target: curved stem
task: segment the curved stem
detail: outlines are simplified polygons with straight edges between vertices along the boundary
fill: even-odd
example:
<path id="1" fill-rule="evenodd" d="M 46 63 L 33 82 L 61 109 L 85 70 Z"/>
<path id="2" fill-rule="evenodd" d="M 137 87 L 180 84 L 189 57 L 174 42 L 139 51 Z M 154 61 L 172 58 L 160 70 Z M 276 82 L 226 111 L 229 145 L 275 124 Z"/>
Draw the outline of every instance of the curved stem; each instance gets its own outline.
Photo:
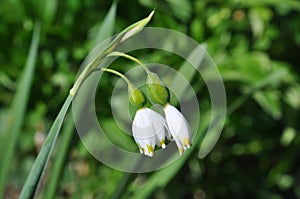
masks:
<path id="1" fill-rule="evenodd" d="M 132 84 L 128 78 L 124 75 L 119 72 L 112 69 L 105 68 L 101 68 L 101 70 L 105 72 L 109 72 L 114 74 L 122 78 L 128 85 L 129 86 L 133 85 Z"/>
<path id="2" fill-rule="evenodd" d="M 125 29 L 119 34 L 117 36 L 92 62 L 87 66 L 86 67 L 80 75 L 69 92 L 69 95 L 73 97 L 75 96 L 79 88 L 83 82 L 96 68 L 105 56 L 114 50 L 116 46 L 117 46 L 124 41 L 138 33 L 146 26 L 152 17 L 154 13 L 154 9 L 149 15 L 149 16 L 133 24 Z M 128 58 L 142 65 L 147 72 L 147 74 L 149 70 L 138 60 L 130 56 L 126 58 Z"/>
<path id="3" fill-rule="evenodd" d="M 141 61 L 134 57 L 124 53 L 116 51 L 110 53 L 106 56 L 108 57 L 113 56 L 120 56 L 128 59 L 135 62 L 143 67 L 143 68 L 146 72 L 148 74 L 152 73 L 151 72 L 147 67 L 146 65 L 141 62 Z"/>

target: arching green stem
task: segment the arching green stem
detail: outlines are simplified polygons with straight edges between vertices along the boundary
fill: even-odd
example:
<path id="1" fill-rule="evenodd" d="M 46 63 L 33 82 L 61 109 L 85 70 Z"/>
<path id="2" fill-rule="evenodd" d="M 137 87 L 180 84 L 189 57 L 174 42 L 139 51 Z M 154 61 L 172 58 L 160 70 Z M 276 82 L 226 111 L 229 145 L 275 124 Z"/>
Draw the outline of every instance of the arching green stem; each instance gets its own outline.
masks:
<path id="1" fill-rule="evenodd" d="M 72 88 L 69 92 L 69 95 L 73 97 L 75 96 L 79 88 L 82 84 L 85 79 L 93 72 L 96 70 L 98 66 L 108 54 L 109 54 L 121 43 L 138 33 L 148 24 L 152 17 L 154 13 L 154 9 L 147 17 L 133 24 L 125 29 L 119 34 L 117 36 L 112 42 L 110 42 L 108 46 L 88 65 L 87 65 L 74 84 Z"/>
<path id="2" fill-rule="evenodd" d="M 141 62 L 141 61 L 134 57 L 124 53 L 116 51 L 114 51 L 110 53 L 106 56 L 108 57 L 113 56 L 118 56 L 123 57 L 135 62 L 140 65 L 141 65 L 148 75 L 152 72 L 147 68 L 147 66 L 146 65 Z"/>
<path id="3" fill-rule="evenodd" d="M 146 102 L 146 99 L 144 95 L 137 87 L 133 85 L 127 77 L 119 72 L 112 69 L 102 68 L 100 69 L 105 72 L 109 72 L 114 74 L 122 78 L 128 85 L 128 94 L 130 103 L 138 109 L 144 106 Z"/>
<path id="4" fill-rule="evenodd" d="M 105 72 L 109 72 L 114 74 L 122 78 L 128 85 L 129 86 L 133 85 L 132 84 L 128 78 L 124 75 L 119 72 L 112 69 L 105 68 L 101 68 L 101 70 Z"/>

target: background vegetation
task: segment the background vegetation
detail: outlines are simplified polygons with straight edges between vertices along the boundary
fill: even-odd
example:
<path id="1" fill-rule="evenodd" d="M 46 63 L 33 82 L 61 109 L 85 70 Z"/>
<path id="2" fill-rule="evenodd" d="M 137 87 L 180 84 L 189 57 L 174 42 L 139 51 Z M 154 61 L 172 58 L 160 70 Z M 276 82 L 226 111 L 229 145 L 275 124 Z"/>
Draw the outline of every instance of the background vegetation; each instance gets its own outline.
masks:
<path id="1" fill-rule="evenodd" d="M 203 159 L 199 159 L 197 149 L 187 156 L 185 162 L 158 172 L 139 174 L 129 174 L 114 170 L 103 165 L 96 160 L 87 152 L 78 139 L 71 117 L 67 117 L 43 182 L 40 187 L 39 197 L 48 198 L 242 198 L 283 198 L 300 198 L 300 156 L 298 152 L 300 144 L 299 128 L 300 90 L 299 78 L 300 26 L 300 2 L 295 0 L 282 1 L 278 0 L 227 1 L 211 0 L 167 0 L 156 2 L 149 0 L 135 0 L 120 1 L 112 6 L 113 2 L 108 1 L 78 0 L 58 1 L 8 0 L 1 1 L 0 14 L 0 38 L 1 42 L 0 55 L 0 154 L 2 158 L 0 168 L 0 190 L 5 198 L 14 198 L 18 196 L 48 130 L 61 107 L 74 81 L 78 69 L 87 54 L 97 42 L 105 38 L 97 33 L 100 27 L 105 27 L 103 34 L 117 33 L 134 22 L 145 17 L 156 7 L 156 12 L 149 26 L 169 28 L 186 34 L 201 43 L 206 43 L 208 51 L 218 66 L 225 83 L 229 110 L 224 130 L 219 141 L 211 153 Z M 104 124 L 111 125 L 109 104 L 110 86 L 116 80 L 107 76 L 103 83 L 101 96 L 97 97 L 98 111 L 105 112 L 108 117 Z M 177 67 L 175 58 L 153 54 L 157 62 Z M 36 44 L 29 44 L 37 21 L 41 24 L 40 34 L 34 34 Z M 197 89 L 203 107 L 210 107 L 204 104 L 209 100 L 208 94 Z M 22 82 L 21 77 L 24 73 L 26 60 L 28 66 L 35 66 L 26 76 L 28 81 Z M 137 57 L 142 58 L 150 55 L 141 52 Z M 108 21 L 104 25 L 104 18 L 109 13 Z M 34 45 L 38 46 L 37 54 L 34 53 Z M 196 89 L 197 79 L 192 81 Z M 33 50 L 28 54 L 30 45 Z M 8 127 L 11 133 L 6 135 Z M 18 121 L 13 124 L 9 121 Z"/>

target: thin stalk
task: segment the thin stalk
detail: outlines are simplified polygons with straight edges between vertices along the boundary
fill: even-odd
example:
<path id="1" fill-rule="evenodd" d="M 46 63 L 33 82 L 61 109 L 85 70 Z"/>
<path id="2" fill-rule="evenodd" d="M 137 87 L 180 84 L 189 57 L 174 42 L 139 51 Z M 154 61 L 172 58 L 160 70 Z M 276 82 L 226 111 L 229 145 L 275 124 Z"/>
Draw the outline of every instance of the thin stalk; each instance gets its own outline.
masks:
<path id="1" fill-rule="evenodd" d="M 87 65 L 76 81 L 69 93 L 71 97 L 72 96 L 75 96 L 78 90 L 82 84 L 85 79 L 90 75 L 90 73 L 96 70 L 98 65 L 102 62 L 105 57 L 109 54 L 121 43 L 136 34 L 140 32 L 148 23 L 151 19 L 154 13 L 154 11 L 152 11 L 146 18 L 139 21 L 133 24 L 125 29 L 119 34 L 117 36 L 98 56 L 94 59 L 94 61 Z"/>
<path id="2" fill-rule="evenodd" d="M 146 65 L 141 62 L 141 61 L 134 57 L 124 53 L 116 51 L 110 53 L 106 56 L 108 57 L 115 56 L 120 56 L 128 59 L 135 62 L 140 65 L 141 65 L 148 75 L 152 72 L 147 68 L 147 66 Z"/>
<path id="3" fill-rule="evenodd" d="M 101 70 L 105 72 L 109 72 L 114 74 L 122 78 L 128 85 L 129 86 L 133 85 L 132 84 L 128 78 L 124 75 L 119 72 L 112 69 L 105 68 L 101 68 Z"/>

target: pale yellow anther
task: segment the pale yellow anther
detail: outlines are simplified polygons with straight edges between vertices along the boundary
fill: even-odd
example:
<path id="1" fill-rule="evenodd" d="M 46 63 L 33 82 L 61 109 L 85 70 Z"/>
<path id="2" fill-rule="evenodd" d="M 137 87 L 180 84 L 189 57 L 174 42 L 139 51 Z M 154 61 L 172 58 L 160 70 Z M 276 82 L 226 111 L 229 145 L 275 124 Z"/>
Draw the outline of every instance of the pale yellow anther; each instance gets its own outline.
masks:
<path id="1" fill-rule="evenodd" d="M 152 146 L 148 145 L 147 144 L 148 153 L 150 154 L 154 152 L 154 150 Z"/>
<path id="2" fill-rule="evenodd" d="M 182 148 L 178 148 L 180 155 L 182 155 L 184 151 L 184 149 Z"/>
<path id="3" fill-rule="evenodd" d="M 190 148 L 191 144 L 190 140 L 188 139 L 190 138 L 184 138 L 183 141 L 183 146 L 187 148 Z"/>

